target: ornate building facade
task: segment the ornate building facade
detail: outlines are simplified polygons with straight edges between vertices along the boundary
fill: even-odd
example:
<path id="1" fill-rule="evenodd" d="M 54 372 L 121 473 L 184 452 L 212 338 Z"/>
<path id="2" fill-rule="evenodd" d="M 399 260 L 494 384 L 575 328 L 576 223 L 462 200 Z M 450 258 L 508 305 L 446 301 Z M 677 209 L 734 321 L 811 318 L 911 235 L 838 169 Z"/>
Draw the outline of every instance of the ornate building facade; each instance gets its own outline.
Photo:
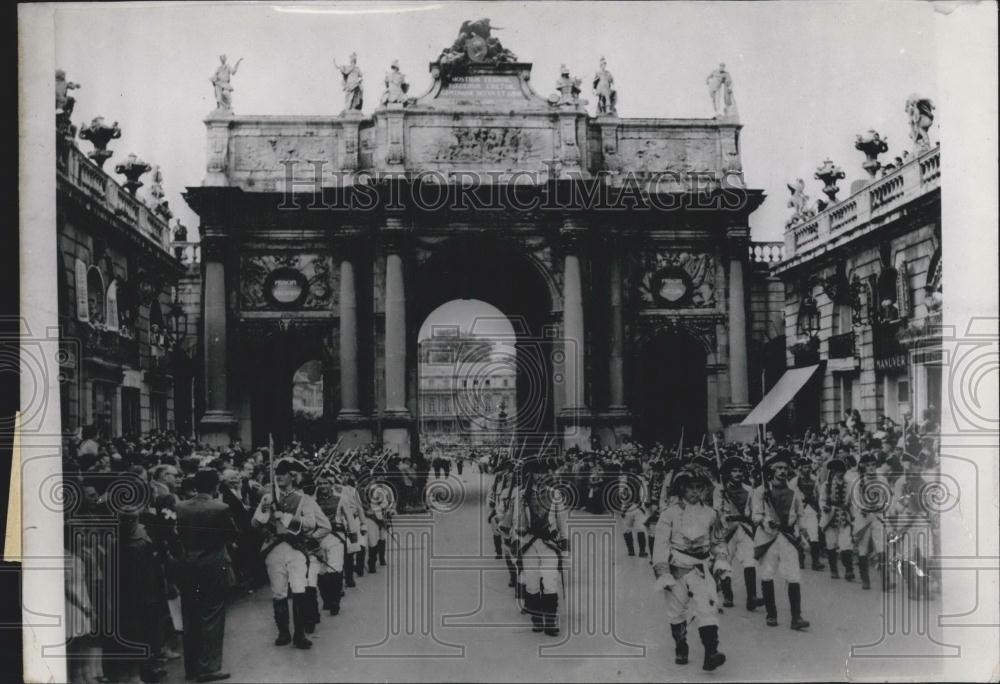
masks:
<path id="1" fill-rule="evenodd" d="M 422 444 L 426 441 L 454 447 L 502 443 L 509 444 L 510 429 L 516 422 L 516 361 L 512 339 L 506 340 L 487 336 L 463 334 L 456 328 L 442 327 L 433 330 L 432 336 L 419 343 L 419 407 L 418 428 Z"/>
<path id="2" fill-rule="evenodd" d="M 362 115 L 354 63 L 343 67 L 346 111 L 334 116 L 236 116 L 229 97 L 207 117 L 207 173 L 201 185 L 188 188 L 185 198 L 202 219 L 206 409 L 200 428 L 206 439 L 261 444 L 272 431 L 279 443 L 290 438 L 291 375 L 311 358 L 323 362 L 327 414 L 348 443 L 376 439 L 406 454 L 417 445 L 417 333 L 427 314 L 456 297 L 485 300 L 516 322 L 516 433 L 561 435 L 563 446 L 616 443 L 626 433 L 649 442 L 722 429 L 735 432 L 759 392 L 761 361 L 747 352 L 766 345 L 753 337 L 773 318 L 769 262 L 780 258 L 779 247 L 750 245 L 748 218 L 764 197 L 744 184 L 739 145 L 740 125 L 729 90 L 716 117 L 708 119 L 623 118 L 607 91 L 599 115 L 589 114 L 580 95 L 580 79 L 552 74 L 557 90 L 547 98 L 535 93 L 531 64 L 519 61 L 493 37 L 463 34 L 430 65 L 431 84 L 424 94 L 412 97 L 396 68 L 373 115 Z M 714 79 L 715 89 L 732 87 L 728 75 Z"/>
<path id="3" fill-rule="evenodd" d="M 813 209 L 804 201 L 794 201 L 804 186 L 791 186 L 795 213 L 785 229 L 785 260 L 772 270 L 785 284 L 785 312 L 788 365 L 798 367 L 819 364 L 819 370 L 792 403 L 792 423 L 800 429 L 840 421 L 845 412 L 857 410 L 869 426 L 887 416 L 895 422 L 923 420 L 924 410 L 939 410 L 942 386 L 941 317 L 942 289 L 940 147 L 928 139 L 933 107 L 928 100 L 914 97 L 906 108 L 911 114 L 913 148 L 884 165 L 877 159 L 888 147 L 874 130 L 858 136 L 856 146 L 865 156 L 863 166 L 868 178 L 853 183 L 848 198 L 837 200 L 836 181 L 846 175 L 828 161 L 817 170 L 816 178 L 824 182 L 828 200 Z"/>
<path id="4" fill-rule="evenodd" d="M 120 129 L 97 118 L 81 130 L 79 137 L 92 142 L 94 150 L 84 155 L 74 140 L 78 128 L 71 123 L 73 98 L 68 95 L 65 74 L 57 73 L 57 135 L 56 198 L 60 281 L 58 285 L 60 387 L 62 426 L 65 434 L 93 425 L 99 434 L 108 437 L 176 428 L 175 379 L 179 369 L 193 379 L 192 364 L 184 362 L 195 352 L 187 324 L 173 295 L 186 267 L 170 252 L 169 213 L 153 192 L 147 199 L 136 196 L 141 176 L 152 168 L 132 155 L 114 168 L 126 178 L 121 185 L 102 168 L 111 155 L 106 143 L 120 135 Z M 187 412 L 189 434 L 194 412 L 182 399 L 180 409 Z"/>

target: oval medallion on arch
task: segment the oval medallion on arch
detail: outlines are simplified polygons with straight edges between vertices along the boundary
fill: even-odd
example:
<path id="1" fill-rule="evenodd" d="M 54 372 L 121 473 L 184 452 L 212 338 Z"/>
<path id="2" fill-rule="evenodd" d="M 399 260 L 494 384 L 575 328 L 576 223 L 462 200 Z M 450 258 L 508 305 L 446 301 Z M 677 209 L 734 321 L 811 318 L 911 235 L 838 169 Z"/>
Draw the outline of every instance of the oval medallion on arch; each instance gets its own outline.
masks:
<path id="1" fill-rule="evenodd" d="M 294 308 L 302 303 L 308 293 L 308 281 L 302 273 L 294 269 L 285 267 L 277 269 L 269 273 L 265 281 L 264 292 L 267 299 L 274 306 L 282 308 Z"/>

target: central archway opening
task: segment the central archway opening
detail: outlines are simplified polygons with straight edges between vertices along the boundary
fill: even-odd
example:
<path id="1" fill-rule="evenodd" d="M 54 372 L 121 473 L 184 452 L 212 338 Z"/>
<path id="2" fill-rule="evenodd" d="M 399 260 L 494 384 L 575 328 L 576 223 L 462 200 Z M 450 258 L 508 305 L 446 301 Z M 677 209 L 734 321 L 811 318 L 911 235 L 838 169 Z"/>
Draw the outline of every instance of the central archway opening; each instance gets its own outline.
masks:
<path id="1" fill-rule="evenodd" d="M 517 386 L 516 337 L 512 323 L 499 309 L 481 300 L 464 299 L 450 301 L 436 308 L 424 321 L 418 335 L 418 436 L 422 450 L 449 454 L 508 443 L 517 419 Z"/>
<path id="2" fill-rule="evenodd" d="M 412 358 L 417 359 L 417 436 L 420 451 L 439 444 L 452 448 L 465 448 L 502 443 L 548 433 L 555 431 L 555 401 L 553 383 L 553 360 L 561 354 L 557 335 L 552 332 L 552 295 L 545 269 L 513 243 L 481 235 L 455 238 L 436 246 L 431 256 L 421 264 L 416 275 L 414 327 L 411 331 Z"/>

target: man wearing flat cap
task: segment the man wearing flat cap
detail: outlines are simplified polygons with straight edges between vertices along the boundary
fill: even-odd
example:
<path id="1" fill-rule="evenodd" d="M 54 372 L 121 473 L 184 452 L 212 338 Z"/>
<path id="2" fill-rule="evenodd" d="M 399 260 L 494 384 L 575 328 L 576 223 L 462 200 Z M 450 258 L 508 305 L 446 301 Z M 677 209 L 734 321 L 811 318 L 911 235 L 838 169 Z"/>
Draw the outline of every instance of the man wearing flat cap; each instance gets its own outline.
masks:
<path id="1" fill-rule="evenodd" d="M 756 528 L 754 542 L 760 572 L 762 591 L 767 612 L 766 625 L 778 626 L 774 579 L 780 574 L 786 581 L 791 615 L 790 627 L 794 630 L 803 630 L 809 627 L 809 622 L 803 619 L 801 613 L 801 578 L 799 562 L 799 530 L 803 522 L 803 504 L 800 491 L 789 486 L 788 481 L 791 469 L 791 459 L 786 451 L 780 450 L 765 463 L 765 481 L 753 491 L 751 502 L 752 518 Z"/>
<path id="2" fill-rule="evenodd" d="M 252 525 L 265 533 L 261 552 L 265 559 L 272 595 L 274 619 L 278 629 L 275 645 L 282 646 L 292 642 L 296 648 L 309 649 L 312 644 L 305 634 L 309 610 L 306 593 L 308 562 L 304 538 L 315 531 L 322 512 L 313 498 L 296 489 L 294 473 L 306 471 L 305 466 L 293 459 L 283 458 L 274 466 L 276 502 L 271 491 L 264 495 L 254 514 Z M 289 634 L 289 608 L 287 600 L 290 588 L 292 601 L 294 634 Z"/>

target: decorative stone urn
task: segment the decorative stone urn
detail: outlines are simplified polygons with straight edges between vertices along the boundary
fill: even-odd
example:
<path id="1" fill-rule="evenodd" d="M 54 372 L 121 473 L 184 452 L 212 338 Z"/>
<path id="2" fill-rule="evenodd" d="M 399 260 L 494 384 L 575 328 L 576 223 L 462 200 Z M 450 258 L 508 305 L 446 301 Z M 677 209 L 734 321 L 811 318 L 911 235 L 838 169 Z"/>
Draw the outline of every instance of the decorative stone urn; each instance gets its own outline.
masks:
<path id="1" fill-rule="evenodd" d="M 828 157 L 816 171 L 814 178 L 824 183 L 823 191 L 827 196 L 831 203 L 836 203 L 836 196 L 839 190 L 836 184 L 837 181 L 845 178 L 845 173 L 841 168 L 834 165 Z"/>
<path id="2" fill-rule="evenodd" d="M 869 130 L 863 135 L 857 135 L 856 139 L 855 148 L 864 153 L 866 157 L 866 161 L 862 165 L 863 169 L 874 179 L 881 165 L 876 158 L 879 154 L 887 152 L 888 149 L 887 138 L 882 138 L 879 133 L 873 130 Z"/>
<path id="3" fill-rule="evenodd" d="M 130 153 L 125 162 L 116 165 L 115 169 L 116 173 L 124 175 L 127 179 L 124 186 L 127 191 L 134 196 L 136 192 L 143 184 L 138 178 L 152 170 L 151 166 L 137 157 L 134 153 Z"/>
<path id="4" fill-rule="evenodd" d="M 106 149 L 110 140 L 121 138 L 121 131 L 117 121 L 109 125 L 105 124 L 103 117 L 98 116 L 93 119 L 90 124 L 80 130 L 79 137 L 90 142 L 94 148 L 88 155 L 99 167 L 103 168 L 103 163 L 112 156 L 112 152 Z"/>

